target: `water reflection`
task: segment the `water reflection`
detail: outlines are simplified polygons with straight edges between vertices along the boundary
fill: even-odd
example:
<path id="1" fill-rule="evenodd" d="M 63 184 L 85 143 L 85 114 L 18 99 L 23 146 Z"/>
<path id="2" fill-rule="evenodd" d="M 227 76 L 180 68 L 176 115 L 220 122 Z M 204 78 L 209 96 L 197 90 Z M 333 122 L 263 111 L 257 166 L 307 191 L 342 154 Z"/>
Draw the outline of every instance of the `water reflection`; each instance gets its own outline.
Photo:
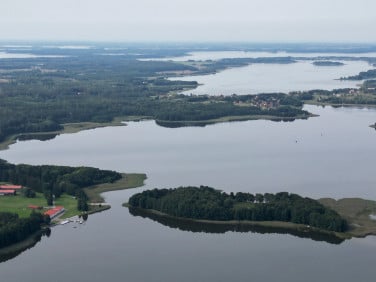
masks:
<path id="1" fill-rule="evenodd" d="M 149 211 L 130 207 L 128 212 L 132 215 L 150 219 L 170 228 L 197 233 L 213 233 L 220 234 L 228 232 L 239 232 L 246 233 L 244 232 L 264 234 L 287 234 L 302 238 L 307 238 L 316 241 L 320 241 L 338 245 L 345 241 L 345 240 L 334 235 L 304 230 L 296 230 L 279 227 L 272 227 L 254 226 L 243 224 L 221 224 L 197 222 L 187 219 L 177 219 L 172 217 L 155 214 Z"/>
<path id="2" fill-rule="evenodd" d="M 51 233 L 51 230 L 52 229 L 48 228 L 38 232 L 26 240 L 19 243 L 6 248 L 0 249 L 0 263 L 10 260 L 16 257 L 29 249 L 33 248 L 38 242 L 40 242 L 43 236 L 50 237 Z"/>

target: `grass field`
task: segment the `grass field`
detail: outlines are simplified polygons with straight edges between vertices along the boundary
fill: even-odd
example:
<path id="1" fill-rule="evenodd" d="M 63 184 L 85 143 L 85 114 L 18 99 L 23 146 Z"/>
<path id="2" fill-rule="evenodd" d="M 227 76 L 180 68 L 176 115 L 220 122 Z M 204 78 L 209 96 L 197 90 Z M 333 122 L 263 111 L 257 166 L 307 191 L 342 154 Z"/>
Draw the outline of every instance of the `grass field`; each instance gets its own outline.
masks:
<path id="1" fill-rule="evenodd" d="M 30 205 L 42 206 L 43 207 L 47 205 L 46 199 L 44 197 L 42 193 L 37 193 L 35 198 L 27 198 L 20 195 L 12 196 L 0 196 L 0 212 L 8 212 L 17 213 L 21 217 L 27 217 L 31 214 L 31 209 L 27 207 Z M 66 194 L 55 200 L 55 205 L 61 205 L 65 207 L 66 211 L 63 217 L 69 217 L 80 213 L 77 209 L 77 200 L 71 196 Z"/>
<path id="2" fill-rule="evenodd" d="M 337 200 L 331 199 L 329 198 L 319 199 L 322 204 L 336 211 L 349 222 L 350 228 L 348 232 L 346 232 L 352 236 L 359 237 L 364 237 L 368 235 L 376 235 L 376 220 L 371 219 L 370 215 L 376 215 L 376 201 L 366 200 L 358 198 L 348 198 Z"/>
<path id="3" fill-rule="evenodd" d="M 134 188 L 144 185 L 144 181 L 146 178 L 146 174 L 123 174 L 123 178 L 113 183 L 107 183 L 86 188 L 85 191 L 89 198 L 89 202 L 100 203 L 104 202 L 103 198 L 100 195 L 101 193 L 111 191 Z M 36 193 L 36 198 L 27 198 L 21 195 L 11 196 L 0 196 L 0 212 L 8 212 L 17 213 L 20 217 L 24 218 L 29 216 L 32 210 L 27 206 L 32 205 L 43 207 L 48 206 L 45 197 L 40 193 Z M 64 206 L 65 212 L 60 218 L 62 219 L 72 217 L 81 213 L 77 208 L 77 200 L 73 197 L 64 193 L 60 198 L 55 199 L 55 205 Z M 101 211 L 109 208 L 109 206 L 90 206 L 89 214 L 90 213 Z M 46 210 L 43 208 L 42 212 Z"/>

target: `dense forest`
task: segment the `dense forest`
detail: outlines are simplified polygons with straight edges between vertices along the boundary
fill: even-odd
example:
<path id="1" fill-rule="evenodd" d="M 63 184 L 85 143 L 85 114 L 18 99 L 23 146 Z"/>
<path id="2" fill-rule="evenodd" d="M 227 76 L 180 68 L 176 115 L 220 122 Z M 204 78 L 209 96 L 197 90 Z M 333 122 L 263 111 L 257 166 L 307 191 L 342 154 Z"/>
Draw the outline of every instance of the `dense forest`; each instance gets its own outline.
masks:
<path id="1" fill-rule="evenodd" d="M 237 67 L 252 64 L 290 64 L 302 60 L 329 60 L 330 57 L 317 58 L 289 57 L 232 58 L 217 60 L 179 62 L 147 60 L 149 58 L 161 58 L 171 56 L 184 55 L 191 50 L 189 44 L 186 48 L 170 46 L 143 46 L 131 45 L 123 48 L 108 50 L 103 46 L 98 46 L 84 50 L 50 48 L 34 46 L 29 52 L 35 55 L 44 57 L 9 59 L 2 58 L 0 68 L 0 142 L 10 139 L 25 138 L 24 133 L 52 132 L 61 131 L 65 123 L 88 122 L 111 122 L 116 117 L 146 117 L 154 119 L 161 125 L 176 122 L 174 126 L 184 125 L 184 121 L 203 121 L 235 116 L 246 117 L 273 117 L 280 119 L 306 118 L 310 114 L 302 110 L 304 98 L 279 93 L 278 104 L 272 107 L 265 107 L 256 103 L 238 105 L 240 97 L 208 97 L 175 95 L 180 91 L 192 89 L 198 86 L 197 81 L 169 81 L 168 77 L 189 74 L 206 74 L 219 71 L 230 67 Z M 337 60 L 363 60 L 373 64 L 372 58 L 344 57 Z M 261 50 L 261 46 L 242 46 L 240 50 L 244 51 Z M 374 70 L 359 74 L 359 79 L 374 77 Z M 374 104 L 372 99 L 358 98 L 355 103 Z M 283 46 L 289 51 L 305 49 L 298 46 Z M 275 46 L 269 46 L 265 51 L 278 52 Z M 330 97 L 327 102 L 339 103 L 337 97 Z M 216 50 L 220 47 L 213 45 L 208 49 L 201 46 L 204 50 Z M 222 46 L 223 50 L 234 50 L 235 46 Z M 371 47 L 360 47 L 353 50 L 367 50 Z M 18 53 L 14 50 L 4 50 L 10 53 Z M 317 50 L 322 50 L 321 46 L 316 46 Z"/>
<path id="2" fill-rule="evenodd" d="M 46 165 L 36 166 L 22 164 L 16 165 L 12 164 L 0 159 L 0 181 L 5 182 L 9 182 L 27 187 L 25 191 L 29 191 L 25 196 L 33 197 L 33 193 L 28 190 L 29 189 L 34 192 L 38 192 L 43 193 L 47 200 L 47 205 L 52 205 L 53 197 L 58 198 L 64 193 L 77 197 L 79 210 L 84 211 L 88 210 L 87 201 L 87 197 L 83 189 L 83 188 L 97 184 L 113 182 L 121 178 L 121 174 L 116 172 L 89 167 L 79 167 L 57 166 Z"/>
<path id="3" fill-rule="evenodd" d="M 17 214 L 10 213 L 4 212 L 0 212 L 0 248 L 5 247 L 23 240 L 34 233 L 41 230 L 41 225 L 49 223 L 49 217 L 35 212 L 31 213 L 30 218 L 19 218 Z"/>
<path id="4" fill-rule="evenodd" d="M 257 58 L 227 59 L 209 62 L 179 63 L 168 61 L 155 61 L 139 60 L 151 57 L 162 57 L 168 55 L 183 55 L 187 49 L 176 50 L 170 49 L 129 49 L 125 55 L 123 51 L 112 50 L 110 55 L 105 55 L 105 49 L 82 50 L 69 50 L 34 48 L 32 52 L 37 55 L 49 56 L 56 55 L 60 57 L 44 57 L 17 59 L 1 59 L 0 80 L 0 142 L 12 137 L 16 138 L 23 133 L 52 132 L 62 130 L 65 123 L 86 122 L 110 122 L 117 116 L 140 116 L 152 118 L 161 121 L 178 121 L 214 119 L 229 116 L 243 116 L 256 115 L 286 117 L 294 117 L 298 115 L 308 116 L 307 112 L 302 111 L 301 106 L 285 105 L 281 108 L 265 109 L 258 107 L 239 107 L 230 100 L 213 97 L 206 102 L 187 96 L 174 96 L 173 93 L 197 87 L 197 82 L 171 81 L 165 77 L 191 73 L 207 73 L 233 66 L 239 66 L 254 63 L 294 63 L 293 58 Z"/>
<path id="5" fill-rule="evenodd" d="M 304 198 L 298 195 L 285 192 L 274 194 L 267 193 L 263 194 L 254 194 L 240 192 L 227 194 L 218 190 L 205 186 L 198 187 L 183 187 L 172 189 L 160 189 L 148 190 L 134 195 L 128 200 L 131 207 L 156 210 L 175 217 L 223 221 L 236 220 L 267 221 L 282 221 L 308 225 L 329 231 L 344 232 L 347 228 L 347 222 L 334 211 L 325 207 L 317 201 L 309 198 Z"/>

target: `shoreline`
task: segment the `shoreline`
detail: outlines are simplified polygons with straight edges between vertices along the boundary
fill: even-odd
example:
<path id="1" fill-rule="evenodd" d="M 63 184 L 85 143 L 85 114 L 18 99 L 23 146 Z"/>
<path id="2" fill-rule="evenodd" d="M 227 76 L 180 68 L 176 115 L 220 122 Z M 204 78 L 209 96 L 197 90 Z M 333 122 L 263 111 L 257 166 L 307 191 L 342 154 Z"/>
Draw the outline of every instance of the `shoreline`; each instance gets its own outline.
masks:
<path id="1" fill-rule="evenodd" d="M 92 122 L 83 122 L 71 123 L 61 124 L 64 128 L 61 130 L 54 131 L 36 132 L 22 133 L 14 134 L 10 136 L 6 139 L 0 143 L 0 150 L 5 150 L 9 149 L 9 146 L 17 142 L 18 138 L 21 136 L 25 137 L 29 137 L 35 135 L 42 137 L 45 136 L 53 136 L 54 139 L 57 135 L 64 134 L 72 134 L 80 132 L 85 130 L 89 130 L 99 128 L 121 126 L 126 126 L 126 121 L 138 121 L 149 118 L 147 117 L 130 116 L 128 117 L 115 117 L 113 121 L 109 122 L 102 123 Z M 36 139 L 35 137 L 30 139 Z"/>
<path id="2" fill-rule="evenodd" d="M 177 220 L 196 222 L 197 223 L 223 225 L 239 225 L 258 226 L 274 228 L 282 228 L 288 230 L 293 230 L 301 232 L 314 232 L 327 235 L 332 235 L 341 239 L 364 238 L 371 235 L 376 236 L 376 220 L 371 219 L 370 215 L 375 214 L 376 216 L 376 201 L 362 199 L 360 198 L 346 198 L 337 200 L 330 198 L 321 198 L 318 201 L 325 206 L 334 210 L 348 221 L 349 225 L 349 229 L 345 232 L 337 232 L 329 231 L 315 227 L 290 222 L 276 221 L 240 221 L 234 220 L 226 221 L 222 221 L 177 217 L 152 209 L 144 209 L 136 207 L 132 207 L 129 203 L 124 203 L 123 207 L 131 208 L 160 216 Z"/>
<path id="3" fill-rule="evenodd" d="M 153 119 L 149 117 L 139 117 L 135 116 L 123 117 L 117 117 L 111 122 L 104 123 L 86 122 L 71 123 L 63 124 L 63 129 L 58 131 L 38 132 L 21 133 L 12 135 L 0 143 L 0 151 L 9 149 L 9 145 L 15 144 L 20 137 L 26 138 L 30 137 L 30 140 L 38 140 L 38 138 L 33 138 L 33 136 L 37 136 L 41 138 L 46 137 L 46 140 L 55 138 L 57 136 L 63 134 L 72 134 L 87 130 L 116 126 L 126 126 L 126 121 L 133 121 L 135 122 L 143 120 L 149 120 L 151 119 L 155 121 L 157 125 L 161 126 L 172 127 L 199 126 L 203 126 L 220 123 L 241 121 L 256 120 L 285 121 L 293 121 L 297 119 L 307 119 L 311 117 L 317 117 L 317 115 L 311 113 L 307 115 L 298 115 L 294 117 L 287 117 L 263 115 L 228 116 L 226 116 L 214 119 L 193 121 L 170 121 Z"/>
<path id="4" fill-rule="evenodd" d="M 298 115 L 294 117 L 268 116 L 270 115 L 255 115 L 233 116 L 227 116 L 219 118 L 206 120 L 190 121 L 177 121 L 157 120 L 154 121 L 160 126 L 169 127 L 199 126 L 203 126 L 215 124 L 220 123 L 232 122 L 241 121 L 264 120 L 277 121 L 283 121 L 287 122 L 292 121 L 299 119 L 307 119 L 313 117 L 318 117 L 319 115 L 314 114 L 310 113 L 309 115 Z"/>
<path id="5" fill-rule="evenodd" d="M 111 205 L 104 202 L 104 199 L 101 195 L 102 193 L 121 190 L 130 189 L 141 187 L 145 185 L 144 182 L 147 178 L 146 174 L 140 173 L 122 173 L 122 178 L 114 183 L 106 183 L 88 187 L 84 188 L 85 192 L 88 190 L 90 191 L 88 197 L 92 200 L 89 204 L 90 207 L 95 207 L 94 209 L 74 215 L 75 216 L 79 216 L 84 214 L 88 214 L 86 215 L 102 212 L 111 208 Z M 32 234 L 25 239 L 21 241 L 3 248 L 0 248 L 0 260 L 2 256 L 9 256 L 9 260 L 10 259 L 18 255 L 20 253 L 34 246 L 38 242 L 40 241 L 40 237 L 43 233 L 43 229 L 33 234 Z M 64 217 L 64 213 L 63 215 L 57 218 L 51 222 L 50 227 L 57 225 L 62 221 L 73 216 L 71 214 L 69 217 Z M 90 205 L 90 204 L 96 203 L 99 205 Z M 11 255 L 15 252 L 14 256 Z"/>
<path id="6" fill-rule="evenodd" d="M 337 232 L 329 231 L 306 225 L 289 222 L 277 221 L 259 221 L 237 220 L 222 221 L 212 220 L 198 219 L 179 217 L 173 216 L 156 210 L 150 209 L 144 209 L 130 206 L 128 203 L 124 203 L 123 206 L 124 207 L 135 209 L 147 213 L 170 219 L 187 222 L 215 225 L 219 226 L 224 225 L 241 226 L 258 227 L 262 227 L 279 229 L 283 229 L 287 231 L 295 231 L 304 233 L 311 232 L 324 235 L 334 236 L 340 239 L 346 240 L 347 239 L 351 239 L 352 235 L 351 237 L 348 233 L 341 233 Z"/>
<path id="7" fill-rule="evenodd" d="M 64 128 L 62 130 L 41 132 L 34 132 L 13 134 L 0 143 L 0 151 L 9 149 L 9 146 L 16 143 L 20 138 L 24 138 L 24 140 L 47 140 L 52 139 L 61 134 L 72 134 L 87 130 L 116 126 L 127 126 L 126 122 L 131 121 L 154 120 L 158 126 L 174 128 L 193 126 L 203 126 L 221 123 L 242 121 L 263 120 L 290 122 L 296 120 L 307 119 L 313 117 L 318 117 L 319 115 L 311 113 L 304 115 L 297 115 L 293 117 L 287 117 L 268 115 L 257 115 L 231 116 L 226 116 L 213 119 L 203 120 L 195 120 L 173 121 L 153 119 L 151 116 L 128 116 L 116 117 L 110 122 L 101 123 L 95 122 L 82 122 L 61 124 Z M 366 108 L 376 108 L 376 105 L 368 104 L 344 104 L 324 103 L 311 100 L 303 101 L 303 105 L 324 106 L 330 106 L 336 108 L 343 107 Z M 376 125 L 371 125 L 369 126 L 376 129 Z"/>
<path id="8" fill-rule="evenodd" d="M 36 232 L 30 235 L 26 238 L 23 240 L 8 246 L 1 248 L 0 249 L 0 263 L 6 261 L 15 257 L 27 250 L 33 247 L 40 241 L 44 231 L 42 230 Z"/>

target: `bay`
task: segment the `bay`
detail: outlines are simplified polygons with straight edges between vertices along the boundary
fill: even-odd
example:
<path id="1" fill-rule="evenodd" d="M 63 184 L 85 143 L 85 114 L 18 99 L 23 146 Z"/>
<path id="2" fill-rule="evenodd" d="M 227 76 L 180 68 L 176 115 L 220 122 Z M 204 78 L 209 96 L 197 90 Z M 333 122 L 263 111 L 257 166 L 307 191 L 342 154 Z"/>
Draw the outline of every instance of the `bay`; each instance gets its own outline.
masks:
<path id="1" fill-rule="evenodd" d="M 29 280 L 31 272 L 33 281 L 74 281 L 269 281 L 277 279 L 283 281 L 351 281 L 369 281 L 376 273 L 372 263 L 376 249 L 376 238 L 352 239 L 337 245 L 286 234 L 228 231 L 224 233 L 209 233 L 184 230 L 157 222 L 152 219 L 133 215 L 120 205 L 133 194 L 144 189 L 159 187 L 173 187 L 181 185 L 210 185 L 226 191 L 273 192 L 285 190 L 313 197 L 360 197 L 376 199 L 373 165 L 376 154 L 376 132 L 367 126 L 375 121 L 376 109 L 341 108 L 306 106 L 305 109 L 321 116 L 292 122 L 251 121 L 216 124 L 202 128 L 198 127 L 171 129 L 157 126 L 154 121 L 130 122 L 127 126 L 102 128 L 71 134 L 61 135 L 50 141 L 21 141 L 11 146 L 9 150 L 0 152 L 0 157 L 16 163 L 75 165 L 86 165 L 128 172 L 146 172 L 148 176 L 145 188 L 105 193 L 106 201 L 112 205 L 112 209 L 106 212 L 90 216 L 87 222 L 74 228 L 70 224 L 53 228 L 50 238 L 43 237 L 36 246 L 16 257 L 0 264 L 1 278 L 8 282 Z"/>

